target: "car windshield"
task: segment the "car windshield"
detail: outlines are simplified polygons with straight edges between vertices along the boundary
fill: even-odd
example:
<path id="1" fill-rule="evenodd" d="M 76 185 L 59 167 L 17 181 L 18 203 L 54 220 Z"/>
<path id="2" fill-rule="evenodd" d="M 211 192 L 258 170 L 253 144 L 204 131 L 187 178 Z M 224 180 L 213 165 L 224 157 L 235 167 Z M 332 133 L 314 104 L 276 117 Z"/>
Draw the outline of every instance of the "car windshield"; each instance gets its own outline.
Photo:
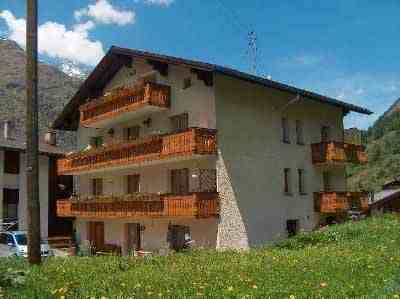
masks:
<path id="1" fill-rule="evenodd" d="M 27 245 L 27 234 L 15 234 L 15 238 L 18 245 Z M 48 242 L 46 242 L 42 240 L 41 239 L 41 244 L 45 244 Z"/>
<path id="2" fill-rule="evenodd" d="M 27 245 L 27 235 L 25 234 L 16 234 L 15 237 L 16 241 L 18 245 Z"/>

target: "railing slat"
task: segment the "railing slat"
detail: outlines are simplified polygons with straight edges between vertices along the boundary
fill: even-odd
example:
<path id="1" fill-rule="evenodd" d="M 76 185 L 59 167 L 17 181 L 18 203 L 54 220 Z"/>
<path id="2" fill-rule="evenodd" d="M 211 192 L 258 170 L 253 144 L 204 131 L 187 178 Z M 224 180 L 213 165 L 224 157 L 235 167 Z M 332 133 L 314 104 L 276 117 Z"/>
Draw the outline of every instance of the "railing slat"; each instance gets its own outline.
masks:
<path id="1" fill-rule="evenodd" d="M 368 159 L 365 150 L 364 146 L 340 142 L 331 141 L 327 142 L 316 143 L 311 145 L 312 151 L 312 159 L 314 164 L 329 163 L 352 163 L 359 164 L 366 163 Z"/>
<path id="2" fill-rule="evenodd" d="M 218 193 L 196 193 L 188 195 L 160 195 L 154 194 L 141 196 L 134 200 L 125 200 L 120 197 L 77 200 L 57 200 L 57 215 L 61 217 L 83 217 L 106 218 L 113 218 L 136 217 L 140 216 L 149 217 L 190 217 L 205 218 L 218 216 L 219 212 Z"/>
<path id="3" fill-rule="evenodd" d="M 171 156 L 197 154 L 206 154 L 215 155 L 217 151 L 216 146 L 216 132 L 213 130 L 194 128 L 187 131 L 179 133 L 160 136 L 153 136 L 130 142 L 117 143 L 101 148 L 82 152 L 78 152 L 58 161 L 58 174 L 67 174 L 73 172 L 90 171 L 90 170 L 137 163 L 147 161 L 167 158 Z"/>

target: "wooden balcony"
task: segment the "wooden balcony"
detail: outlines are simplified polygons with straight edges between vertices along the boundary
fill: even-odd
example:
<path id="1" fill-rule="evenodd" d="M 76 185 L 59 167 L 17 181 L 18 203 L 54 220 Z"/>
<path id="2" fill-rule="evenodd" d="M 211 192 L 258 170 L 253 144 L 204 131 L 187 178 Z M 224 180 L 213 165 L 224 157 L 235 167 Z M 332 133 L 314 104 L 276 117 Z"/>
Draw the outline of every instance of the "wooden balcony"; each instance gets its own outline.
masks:
<path id="1" fill-rule="evenodd" d="M 97 128 L 103 127 L 111 124 L 111 122 L 119 122 L 124 121 L 132 117 L 135 112 L 139 115 L 140 110 L 144 113 L 149 113 L 170 107 L 170 87 L 154 83 L 146 83 L 130 87 L 126 87 L 115 90 L 99 98 L 90 101 L 80 107 L 80 121 L 82 126 L 89 127 L 93 126 Z"/>
<path id="2" fill-rule="evenodd" d="M 219 213 L 218 193 L 194 193 L 187 195 L 170 195 L 142 194 L 128 195 L 117 197 L 105 196 L 101 197 L 66 200 L 61 200 L 57 201 L 57 216 L 62 217 L 106 218 L 150 217 L 148 218 L 176 217 L 203 218 L 217 217 Z"/>
<path id="3" fill-rule="evenodd" d="M 362 164 L 368 161 L 364 146 L 340 142 L 330 141 L 332 142 L 324 142 L 313 144 L 311 145 L 312 149 L 312 160 L 314 164 L 340 164 L 347 163 Z"/>
<path id="4" fill-rule="evenodd" d="M 71 174 L 77 174 L 97 170 L 131 166 L 139 163 L 166 160 L 173 158 L 185 157 L 193 155 L 215 155 L 217 151 L 216 131 L 209 129 L 192 128 L 180 133 L 153 136 L 129 142 L 124 142 L 112 144 L 108 146 L 72 154 L 63 159 L 58 160 L 58 172 L 60 175 Z"/>
<path id="5" fill-rule="evenodd" d="M 351 209 L 360 210 L 358 211 L 367 212 L 368 210 L 368 197 L 367 193 L 361 192 L 318 192 L 314 194 L 314 204 L 315 212 L 327 214 L 333 214 L 344 213 Z"/>

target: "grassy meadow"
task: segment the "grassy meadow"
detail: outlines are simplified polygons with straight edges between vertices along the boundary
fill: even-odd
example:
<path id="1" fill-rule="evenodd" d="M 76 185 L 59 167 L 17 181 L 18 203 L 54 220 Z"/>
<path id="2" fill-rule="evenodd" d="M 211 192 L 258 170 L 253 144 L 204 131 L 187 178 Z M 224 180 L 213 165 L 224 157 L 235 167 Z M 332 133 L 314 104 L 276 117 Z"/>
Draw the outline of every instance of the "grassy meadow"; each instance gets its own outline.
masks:
<path id="1" fill-rule="evenodd" d="M 40 267 L 29 267 L 25 260 L 13 258 L 0 260 L 0 285 L 2 298 L 180 298 L 372 298 L 400 298 L 400 242 L 399 217 L 389 215 L 333 226 L 317 232 L 302 234 L 273 246 L 254 249 L 243 253 L 231 251 L 219 252 L 203 250 L 145 259 L 109 257 L 74 257 L 49 259 Z"/>

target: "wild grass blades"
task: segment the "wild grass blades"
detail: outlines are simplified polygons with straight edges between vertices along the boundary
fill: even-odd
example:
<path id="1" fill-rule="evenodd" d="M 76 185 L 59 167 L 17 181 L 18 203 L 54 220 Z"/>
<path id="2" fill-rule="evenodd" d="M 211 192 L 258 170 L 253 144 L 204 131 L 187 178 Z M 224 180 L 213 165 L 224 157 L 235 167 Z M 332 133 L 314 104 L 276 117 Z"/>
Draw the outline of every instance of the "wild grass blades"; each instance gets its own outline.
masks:
<path id="1" fill-rule="evenodd" d="M 4 259 L 0 261 L 0 273 L 5 273 L 9 268 L 13 271 L 25 270 L 24 283 L 16 287 L 1 285 L 5 298 L 106 298 L 292 298 L 395 298 L 400 295 L 400 240 L 399 221 L 397 217 L 389 215 L 384 217 L 374 218 L 333 226 L 318 232 L 303 234 L 273 246 L 254 249 L 247 252 L 226 251 L 220 252 L 205 250 L 141 259 L 129 257 L 121 258 L 113 256 L 101 257 L 80 257 L 56 258 L 47 260 L 42 267 L 29 267 L 24 260 Z"/>

